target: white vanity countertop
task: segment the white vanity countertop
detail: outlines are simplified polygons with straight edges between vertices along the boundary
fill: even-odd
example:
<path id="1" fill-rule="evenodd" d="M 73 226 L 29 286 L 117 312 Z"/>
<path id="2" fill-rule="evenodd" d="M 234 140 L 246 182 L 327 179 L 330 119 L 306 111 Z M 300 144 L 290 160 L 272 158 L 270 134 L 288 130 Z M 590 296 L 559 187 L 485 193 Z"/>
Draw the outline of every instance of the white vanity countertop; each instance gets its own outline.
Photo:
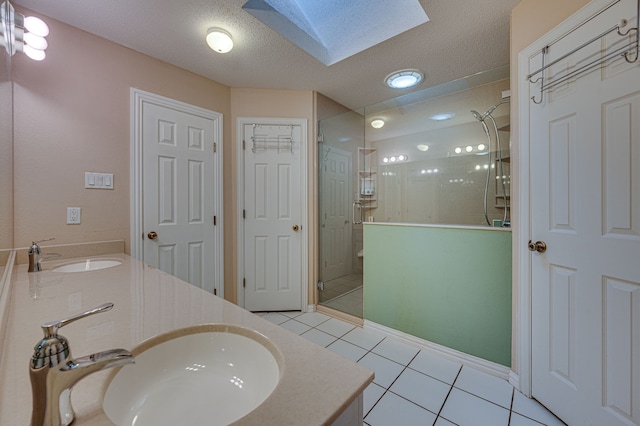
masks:
<path id="1" fill-rule="evenodd" d="M 0 358 L 0 426 L 27 425 L 30 421 L 32 401 L 28 366 L 34 347 L 42 338 L 40 324 L 64 318 L 107 302 L 116 304 L 111 311 L 92 316 L 65 326 L 59 332 L 70 341 L 72 356 L 79 357 L 114 348 L 131 349 L 148 338 L 173 330 L 198 324 L 219 323 L 238 325 L 258 331 L 271 340 L 282 353 L 281 378 L 279 384 L 266 401 L 251 413 L 234 423 L 238 425 L 329 425 L 359 396 L 373 379 L 372 371 L 310 342 L 239 307 L 123 254 L 115 254 L 98 257 L 121 260 L 122 264 L 114 268 L 78 273 L 57 273 L 50 270 L 50 266 L 70 261 L 46 262 L 44 272 L 26 273 L 27 265 L 18 265 L 12 277 L 12 291 L 7 321 L 8 326 Z M 89 376 L 78 383 L 72 393 L 72 403 L 76 413 L 75 425 L 111 425 L 102 410 L 102 399 L 112 371 L 107 370 Z M 212 416 L 216 415 L 213 401 Z"/>

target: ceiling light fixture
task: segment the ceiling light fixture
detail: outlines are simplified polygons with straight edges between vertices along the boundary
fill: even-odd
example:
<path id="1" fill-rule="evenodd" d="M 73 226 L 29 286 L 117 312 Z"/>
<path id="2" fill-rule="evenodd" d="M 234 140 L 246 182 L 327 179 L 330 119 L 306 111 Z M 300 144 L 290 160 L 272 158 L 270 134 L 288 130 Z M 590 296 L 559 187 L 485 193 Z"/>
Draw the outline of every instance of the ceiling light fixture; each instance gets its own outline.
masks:
<path id="1" fill-rule="evenodd" d="M 17 52 L 24 52 L 30 59 L 40 61 L 46 57 L 45 50 L 49 46 L 45 38 L 49 33 L 49 29 L 46 23 L 39 18 L 30 16 L 28 17 L 16 12 L 10 2 L 7 0 L 0 4 L 0 46 L 4 47 L 8 54 L 12 56 Z"/>
<path id="2" fill-rule="evenodd" d="M 385 123 L 384 120 L 380 119 L 375 119 L 370 122 L 371 126 L 376 129 L 379 129 L 383 127 Z"/>
<path id="3" fill-rule="evenodd" d="M 384 80 L 387 85 L 392 88 L 397 89 L 406 89 L 411 88 L 416 86 L 422 82 L 424 78 L 424 74 L 420 71 L 416 69 L 406 69 L 404 70 L 400 70 L 390 74 Z"/>
<path id="4" fill-rule="evenodd" d="M 429 147 L 428 145 L 424 144 L 419 144 L 418 146 L 417 144 L 417 149 L 423 152 L 424 152 L 428 151 Z"/>
<path id="5" fill-rule="evenodd" d="M 436 114 L 429 117 L 431 120 L 438 121 L 443 121 L 451 119 L 456 116 L 455 115 L 454 113 L 439 113 L 441 114 Z"/>
<path id="6" fill-rule="evenodd" d="M 210 48 L 215 51 L 219 53 L 226 53 L 232 50 L 233 46 L 233 41 L 230 34 L 226 31 L 220 28 L 212 28 L 207 31 L 206 41 Z"/>

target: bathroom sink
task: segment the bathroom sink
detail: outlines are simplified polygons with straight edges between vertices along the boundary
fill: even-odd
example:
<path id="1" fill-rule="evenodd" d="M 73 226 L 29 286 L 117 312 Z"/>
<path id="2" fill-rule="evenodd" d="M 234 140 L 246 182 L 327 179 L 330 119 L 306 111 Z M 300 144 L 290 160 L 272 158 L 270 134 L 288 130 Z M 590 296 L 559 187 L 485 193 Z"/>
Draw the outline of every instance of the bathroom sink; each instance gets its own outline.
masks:
<path id="1" fill-rule="evenodd" d="M 278 351 L 266 337 L 252 330 L 236 326 L 217 324 L 209 324 L 178 330 L 152 338 L 132 350 L 136 362 L 116 372 L 108 386 L 103 403 L 103 408 L 108 418 L 117 425 L 133 425 L 137 426 L 165 424 L 170 425 L 226 425 L 242 417 L 255 409 L 273 392 L 279 382 L 280 368 L 276 358 L 281 359 Z"/>
<path id="2" fill-rule="evenodd" d="M 114 267 L 120 265 L 122 262 L 118 260 L 106 259 L 84 259 L 86 260 L 78 261 L 58 266 L 52 269 L 52 271 L 57 272 L 64 272 L 69 273 L 78 272 L 91 271 Z"/>

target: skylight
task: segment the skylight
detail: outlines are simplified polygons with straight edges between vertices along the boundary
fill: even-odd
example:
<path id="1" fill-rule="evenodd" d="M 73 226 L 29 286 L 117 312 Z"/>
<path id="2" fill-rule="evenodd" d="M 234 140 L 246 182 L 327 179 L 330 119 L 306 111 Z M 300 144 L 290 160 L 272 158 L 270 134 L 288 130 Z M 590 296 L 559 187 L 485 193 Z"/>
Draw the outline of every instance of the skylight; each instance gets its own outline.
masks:
<path id="1" fill-rule="evenodd" d="M 249 0 L 244 4 L 243 9 L 329 67 L 336 63 L 430 20 L 418 0 L 338 0 Z"/>

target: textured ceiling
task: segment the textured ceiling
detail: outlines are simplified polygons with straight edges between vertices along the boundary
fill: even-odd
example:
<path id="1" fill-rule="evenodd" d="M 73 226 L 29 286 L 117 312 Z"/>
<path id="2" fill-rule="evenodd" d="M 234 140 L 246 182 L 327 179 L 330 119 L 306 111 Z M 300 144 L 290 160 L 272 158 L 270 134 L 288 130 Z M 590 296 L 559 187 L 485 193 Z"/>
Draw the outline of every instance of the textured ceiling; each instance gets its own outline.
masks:
<path id="1" fill-rule="evenodd" d="M 108 1 L 98 0 L 16 0 L 14 3 L 112 41 L 232 87 L 315 90 L 351 108 L 358 108 L 390 99 L 407 92 L 387 88 L 382 80 L 390 73 L 402 68 L 419 68 L 427 75 L 419 90 L 509 63 L 509 28 L 510 10 L 521 0 L 419 0 L 429 17 L 429 21 L 330 66 L 325 65 L 241 8 L 246 0 L 112 0 Z M 222 27 L 233 35 L 235 46 L 230 53 L 222 55 L 209 50 L 204 40 L 207 30 L 212 27 Z"/>
<path id="2" fill-rule="evenodd" d="M 242 8 L 265 24 L 328 66 L 369 48 L 428 21 L 428 18 L 418 0 L 395 0 L 391 3 L 387 0 L 351 0 L 347 3 L 342 0 L 316 0 L 312 1 L 290 0 L 248 0 Z"/>

